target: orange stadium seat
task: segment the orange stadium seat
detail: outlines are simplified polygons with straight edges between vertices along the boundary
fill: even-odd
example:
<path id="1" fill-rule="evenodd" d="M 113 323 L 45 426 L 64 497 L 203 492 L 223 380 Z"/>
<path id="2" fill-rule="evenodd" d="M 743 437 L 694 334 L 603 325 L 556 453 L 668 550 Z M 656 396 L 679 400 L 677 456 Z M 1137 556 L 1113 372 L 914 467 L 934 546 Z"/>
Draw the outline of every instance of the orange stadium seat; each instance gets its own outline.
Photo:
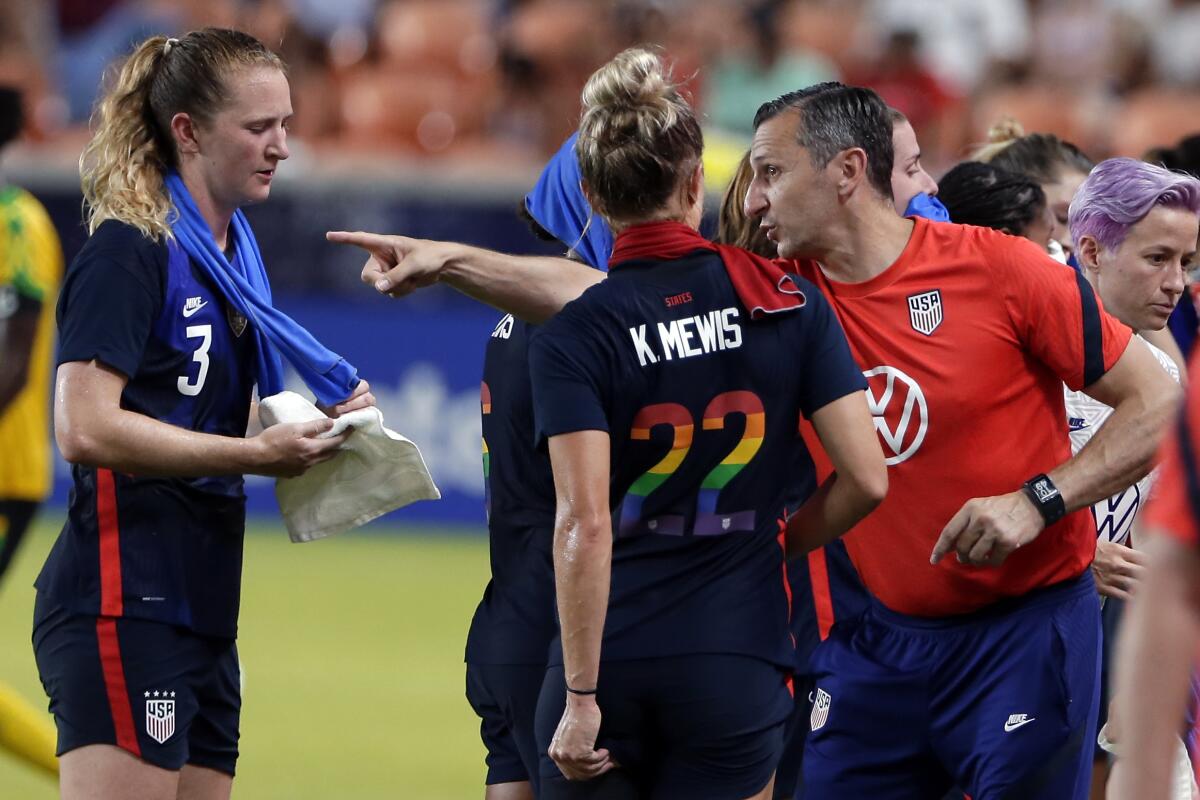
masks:
<path id="1" fill-rule="evenodd" d="M 450 71 L 439 69 L 399 69 L 380 66 L 351 71 L 343 79 L 340 114 L 343 136 L 346 142 L 372 149 L 390 145 L 431 153 L 449 150 L 456 141 L 476 135 L 481 129 L 487 113 L 493 82 L 489 76 L 484 75 L 468 80 Z"/>
<path id="2" fill-rule="evenodd" d="M 392 0 L 381 9 L 378 16 L 378 36 L 383 61 L 395 68 L 431 69 L 436 68 L 464 73 L 474 73 L 490 69 L 495 63 L 495 43 L 488 30 L 488 8 L 484 0 Z"/>
<path id="3" fill-rule="evenodd" d="M 1027 132 L 1048 132 L 1081 145 L 1088 140 L 1087 130 L 1082 120 L 1080 95 L 1066 88 L 1036 85 L 1001 86 L 987 91 L 975 99 L 971 113 L 970 136 L 972 143 L 985 142 L 989 128 L 1002 118 L 1011 117 L 1017 120 Z"/>
<path id="4" fill-rule="evenodd" d="M 1170 145 L 1189 135 L 1200 132 L 1200 92 L 1177 89 L 1146 89 L 1130 95 L 1120 107 L 1111 126 L 1112 148 L 1115 155 L 1140 157 L 1149 149 L 1156 146 Z"/>

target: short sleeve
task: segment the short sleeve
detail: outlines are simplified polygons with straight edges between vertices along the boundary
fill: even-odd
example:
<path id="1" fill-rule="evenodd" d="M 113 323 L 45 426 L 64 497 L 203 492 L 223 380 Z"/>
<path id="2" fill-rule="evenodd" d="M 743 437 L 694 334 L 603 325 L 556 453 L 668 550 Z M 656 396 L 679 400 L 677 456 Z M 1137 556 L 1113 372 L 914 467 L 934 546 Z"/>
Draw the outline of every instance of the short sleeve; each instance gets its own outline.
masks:
<path id="1" fill-rule="evenodd" d="M 1100 300 L 1082 273 L 1054 261 L 1035 244 L 1027 240 L 995 234 L 990 249 L 993 270 L 1019 340 L 1030 353 L 1049 367 L 1072 390 L 1081 390 L 1103 377 L 1122 356 L 1133 332 L 1105 311 Z"/>
<path id="2" fill-rule="evenodd" d="M 118 247 L 121 237 L 105 236 L 105 240 L 90 242 L 70 266 L 58 304 L 59 348 L 57 363 L 97 360 L 131 378 L 137 373 L 148 338 L 162 303 L 162 267 L 154 257 L 154 249 L 146 247 L 146 240 L 139 240 L 139 247 Z M 99 237 L 105 231 L 103 226 L 92 238 Z"/>
<path id="3" fill-rule="evenodd" d="M 600 376 L 603 369 L 599 354 L 595 348 L 576 334 L 563 316 L 570 309 L 564 309 L 563 313 L 533 334 L 530 347 L 530 366 L 534 413 L 535 438 L 539 446 L 552 436 L 584 430 L 609 430 Z"/>
<path id="4" fill-rule="evenodd" d="M 811 283 L 798 281 L 806 295 L 806 304 L 800 311 L 807 327 L 803 350 L 800 354 L 802 367 L 801 410 L 804 416 L 811 419 L 812 415 L 826 405 L 849 394 L 866 389 L 866 381 L 852 355 L 842 327 L 824 295 Z"/>

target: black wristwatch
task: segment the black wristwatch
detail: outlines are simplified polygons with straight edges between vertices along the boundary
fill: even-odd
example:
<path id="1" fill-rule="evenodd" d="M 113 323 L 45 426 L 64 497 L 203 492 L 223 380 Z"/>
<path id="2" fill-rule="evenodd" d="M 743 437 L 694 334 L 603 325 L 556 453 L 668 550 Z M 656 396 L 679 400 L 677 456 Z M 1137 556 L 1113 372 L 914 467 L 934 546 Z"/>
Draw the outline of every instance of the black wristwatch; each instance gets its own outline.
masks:
<path id="1" fill-rule="evenodd" d="M 1033 503 L 1043 518 L 1047 527 L 1062 519 L 1066 513 L 1065 503 L 1058 489 L 1050 478 L 1045 474 L 1039 474 L 1024 483 L 1022 489 L 1026 495 Z"/>

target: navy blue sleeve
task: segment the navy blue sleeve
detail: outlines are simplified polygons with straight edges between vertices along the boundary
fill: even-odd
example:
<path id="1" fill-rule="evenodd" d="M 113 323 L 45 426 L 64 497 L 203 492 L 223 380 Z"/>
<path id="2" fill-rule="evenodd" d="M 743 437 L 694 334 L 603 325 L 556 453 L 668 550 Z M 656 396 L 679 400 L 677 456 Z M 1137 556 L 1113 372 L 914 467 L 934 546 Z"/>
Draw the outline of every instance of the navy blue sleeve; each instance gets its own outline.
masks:
<path id="1" fill-rule="evenodd" d="M 120 223 L 104 222 L 70 266 L 61 292 L 57 310 L 59 332 L 58 363 L 97 360 L 131 378 L 136 374 L 155 320 L 161 310 L 163 287 L 163 270 L 158 251 L 165 257 L 165 245 L 155 245 L 134 229 Z"/>
<path id="2" fill-rule="evenodd" d="M 803 379 L 801 393 L 801 410 L 804 416 L 811 419 L 812 415 L 826 405 L 856 391 L 866 390 L 867 384 L 861 370 L 854 360 L 840 323 L 824 295 L 813 284 L 805 284 L 806 307 L 800 311 L 806 327 L 800 362 Z"/>
<path id="3" fill-rule="evenodd" d="M 583 430 L 610 430 L 601 389 L 602 360 L 594 345 L 577 336 L 561 313 L 558 317 L 534 333 L 530 347 L 530 362 L 536 442 L 539 446 L 552 436 Z"/>

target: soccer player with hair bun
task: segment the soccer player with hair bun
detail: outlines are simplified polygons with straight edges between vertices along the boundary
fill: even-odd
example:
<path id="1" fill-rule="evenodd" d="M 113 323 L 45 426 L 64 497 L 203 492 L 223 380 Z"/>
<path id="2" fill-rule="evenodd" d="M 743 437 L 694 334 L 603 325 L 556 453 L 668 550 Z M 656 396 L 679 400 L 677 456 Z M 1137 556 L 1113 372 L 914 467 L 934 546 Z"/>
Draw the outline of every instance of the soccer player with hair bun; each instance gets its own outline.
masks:
<path id="1" fill-rule="evenodd" d="M 590 275 L 592 285 L 535 333 L 530 348 L 536 428 L 549 450 L 557 496 L 554 554 L 560 632 L 538 705 L 538 740 L 549 755 L 542 761 L 541 798 L 770 798 L 786 720 L 795 708 L 789 689 L 796 655 L 788 627 L 790 604 L 784 559 L 832 540 L 864 516 L 886 493 L 885 468 L 863 396 L 863 379 L 823 298 L 805 280 L 786 281 L 784 306 L 767 312 L 741 289 L 771 263 L 734 247 L 709 243 L 697 232 L 703 207 L 702 137 L 695 113 L 679 93 L 659 55 L 632 48 L 594 72 L 584 89 L 577 153 L 586 197 L 615 235 L 608 276 Z M 330 239 L 364 246 L 372 253 L 363 278 L 382 281 L 383 270 L 409 258 L 443 269 L 462 258 L 473 283 L 475 258 L 495 263 L 500 285 L 470 292 L 480 297 L 527 295 L 511 309 L 538 315 L 575 285 L 571 263 L 552 259 L 516 259 L 456 245 L 365 234 L 336 234 Z M 837 472 L 820 487 L 798 429 L 801 414 L 811 420 Z M 552 297 L 528 295 L 524 279 L 513 281 L 512 264 L 545 271 Z"/>

